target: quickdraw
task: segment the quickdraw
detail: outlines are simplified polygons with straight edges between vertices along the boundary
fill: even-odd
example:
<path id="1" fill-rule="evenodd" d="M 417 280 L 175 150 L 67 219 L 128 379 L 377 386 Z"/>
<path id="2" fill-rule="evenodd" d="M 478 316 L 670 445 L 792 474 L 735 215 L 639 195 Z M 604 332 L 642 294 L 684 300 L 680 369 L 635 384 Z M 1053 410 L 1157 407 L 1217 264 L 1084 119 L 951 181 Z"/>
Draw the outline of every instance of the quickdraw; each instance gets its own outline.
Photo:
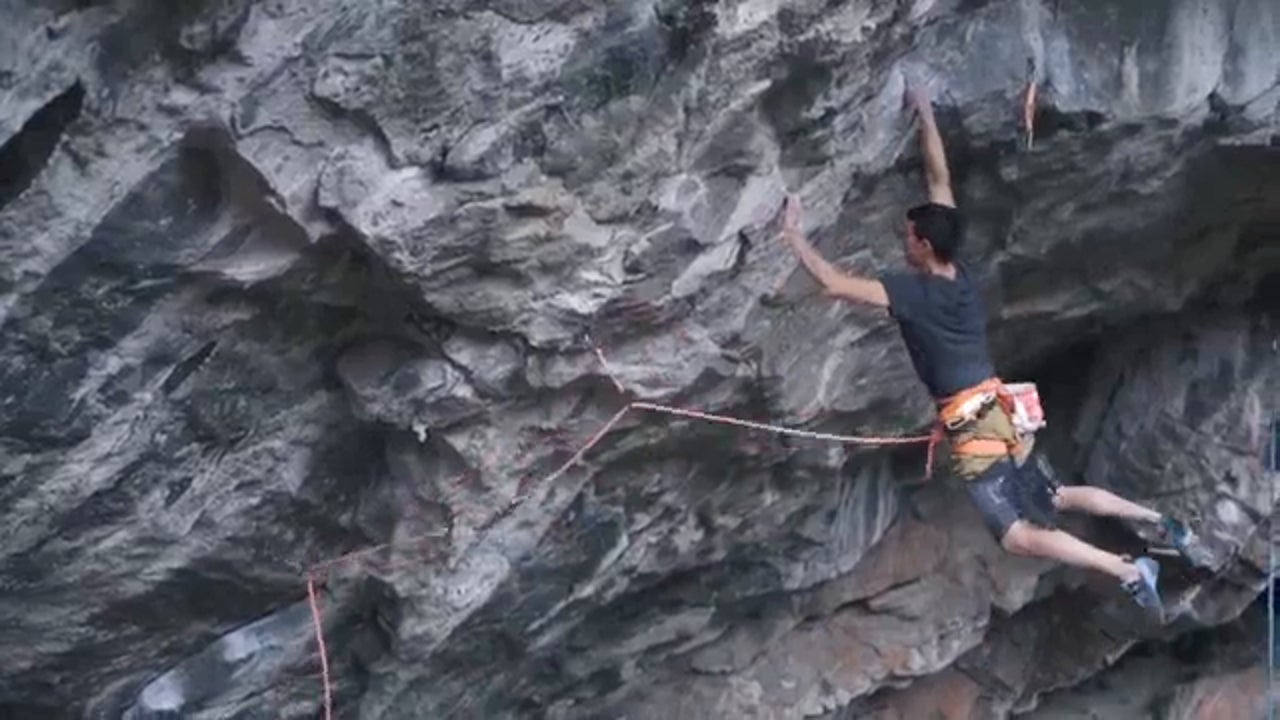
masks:
<path id="1" fill-rule="evenodd" d="M 1034 59 L 1029 58 L 1027 65 L 1027 79 L 1024 92 L 1022 111 L 1023 111 L 1022 123 L 1026 139 L 1026 147 L 1028 151 L 1032 149 L 1034 138 L 1034 123 L 1037 104 L 1038 87 L 1036 79 L 1036 68 Z"/>

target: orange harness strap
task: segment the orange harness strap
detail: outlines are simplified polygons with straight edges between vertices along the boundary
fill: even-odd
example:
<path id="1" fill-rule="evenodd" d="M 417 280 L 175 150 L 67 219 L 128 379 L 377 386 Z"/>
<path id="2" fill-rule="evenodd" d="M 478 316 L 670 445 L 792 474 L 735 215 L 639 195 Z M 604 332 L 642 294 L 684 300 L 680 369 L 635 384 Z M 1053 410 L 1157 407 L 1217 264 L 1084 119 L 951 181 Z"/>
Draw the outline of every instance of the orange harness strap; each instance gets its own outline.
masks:
<path id="1" fill-rule="evenodd" d="M 1004 456 L 1009 454 L 1018 447 L 1018 442 L 1008 442 L 996 439 L 972 438 L 952 445 L 952 452 L 957 455 L 980 456 Z"/>

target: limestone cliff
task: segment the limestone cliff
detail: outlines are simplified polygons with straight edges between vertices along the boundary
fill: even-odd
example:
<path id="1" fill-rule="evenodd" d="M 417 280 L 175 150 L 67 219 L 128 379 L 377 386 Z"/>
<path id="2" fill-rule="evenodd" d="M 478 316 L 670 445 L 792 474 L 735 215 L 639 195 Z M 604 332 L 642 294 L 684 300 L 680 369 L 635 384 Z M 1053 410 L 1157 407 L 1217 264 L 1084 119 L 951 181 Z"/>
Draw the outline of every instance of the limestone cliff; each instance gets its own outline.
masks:
<path id="1" fill-rule="evenodd" d="M 1280 405 L 1280 7 L 1270 0 L 653 0 L 188 0 L 0 0 L 0 667 L 0 717 L 305 718 L 321 713 L 321 681 L 305 587 L 308 569 L 333 557 L 375 548 L 317 574 L 337 718 L 838 717 L 927 705 L 939 687 L 972 717 L 1007 717 L 1114 664 L 1128 650 L 1235 621 L 1260 593 L 1276 506 L 1261 461 L 1266 413 Z M 904 76 L 929 77 L 970 236 L 966 256 L 988 285 L 994 349 L 1005 377 L 1039 381 L 1051 420 L 1040 441 L 1064 481 L 1093 483 L 1192 519 L 1209 544 L 1209 568 L 1163 558 L 1166 623 L 1142 623 L 1110 580 L 1003 554 L 953 481 L 921 482 L 923 447 L 854 449 L 634 411 L 566 474 L 541 480 L 633 398 L 840 434 L 899 435 L 925 431 L 932 412 L 887 315 L 826 301 L 776 238 L 783 193 L 804 198 L 807 229 L 827 257 L 872 274 L 899 264 L 903 209 L 923 197 L 915 128 L 902 103 Z M 1077 519 L 1072 528 L 1113 549 L 1141 551 L 1138 529 Z M 1040 88 L 1033 143 L 1021 132 L 1021 92 L 1030 78 Z M 606 375 L 592 345 L 603 348 L 626 395 Z"/>

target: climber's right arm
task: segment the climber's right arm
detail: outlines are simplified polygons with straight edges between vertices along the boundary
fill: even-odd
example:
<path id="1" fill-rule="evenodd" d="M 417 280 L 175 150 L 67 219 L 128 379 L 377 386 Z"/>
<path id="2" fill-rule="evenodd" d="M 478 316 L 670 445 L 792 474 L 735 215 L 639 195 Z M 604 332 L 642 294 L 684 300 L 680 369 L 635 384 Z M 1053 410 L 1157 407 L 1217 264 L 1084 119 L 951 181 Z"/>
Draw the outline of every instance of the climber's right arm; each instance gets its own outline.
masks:
<path id="1" fill-rule="evenodd" d="M 908 91 L 912 104 L 916 108 L 920 122 L 920 139 L 925 168 L 927 186 L 930 201 L 951 207 L 956 207 L 942 139 L 937 127 L 930 98 L 926 88 L 921 84 L 914 84 Z"/>

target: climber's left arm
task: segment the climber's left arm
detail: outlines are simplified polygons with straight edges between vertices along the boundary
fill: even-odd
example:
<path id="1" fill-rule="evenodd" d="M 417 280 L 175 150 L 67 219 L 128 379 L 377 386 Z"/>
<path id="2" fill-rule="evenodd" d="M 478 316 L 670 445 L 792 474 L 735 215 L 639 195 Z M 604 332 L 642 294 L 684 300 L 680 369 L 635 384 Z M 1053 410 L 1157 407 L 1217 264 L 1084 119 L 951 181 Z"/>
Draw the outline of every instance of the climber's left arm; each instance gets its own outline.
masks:
<path id="1" fill-rule="evenodd" d="M 823 286 L 825 294 L 835 298 L 887 308 L 889 300 L 885 287 L 880 281 L 861 277 L 841 271 L 822 257 L 805 238 L 800 228 L 798 201 L 788 197 L 782 234 L 808 272 Z"/>

